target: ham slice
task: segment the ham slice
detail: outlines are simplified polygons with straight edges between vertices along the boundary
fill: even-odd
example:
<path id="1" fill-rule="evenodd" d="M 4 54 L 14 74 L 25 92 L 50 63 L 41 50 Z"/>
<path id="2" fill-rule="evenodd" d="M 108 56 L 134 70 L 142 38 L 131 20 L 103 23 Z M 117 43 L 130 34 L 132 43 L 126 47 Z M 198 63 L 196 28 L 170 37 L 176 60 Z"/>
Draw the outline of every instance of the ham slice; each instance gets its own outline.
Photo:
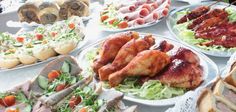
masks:
<path id="1" fill-rule="evenodd" d="M 135 11 L 136 7 L 135 5 L 131 5 L 129 6 L 121 7 L 118 11 L 122 13 L 129 13 Z"/>
<path id="2" fill-rule="evenodd" d="M 125 14 L 124 19 L 129 20 L 129 21 L 133 20 L 137 18 L 142 18 L 147 16 L 148 14 L 149 16 L 149 11 L 145 8 L 142 9 L 131 13 L 129 13 Z"/>
<path id="3" fill-rule="evenodd" d="M 146 24 L 147 23 L 153 22 L 159 19 L 159 16 L 157 12 L 154 12 L 150 14 L 144 18 Z"/>
<path id="4" fill-rule="evenodd" d="M 128 22 L 129 27 L 140 25 L 143 25 L 145 22 L 144 18 L 138 18 L 134 20 Z"/>

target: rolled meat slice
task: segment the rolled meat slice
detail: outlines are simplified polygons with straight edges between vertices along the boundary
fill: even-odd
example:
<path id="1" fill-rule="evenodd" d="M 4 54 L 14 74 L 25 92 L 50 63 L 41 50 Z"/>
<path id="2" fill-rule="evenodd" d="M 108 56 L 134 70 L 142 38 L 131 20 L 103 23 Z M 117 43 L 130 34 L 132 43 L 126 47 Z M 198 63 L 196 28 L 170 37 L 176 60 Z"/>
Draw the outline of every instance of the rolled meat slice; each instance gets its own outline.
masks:
<path id="1" fill-rule="evenodd" d="M 129 27 L 140 25 L 146 24 L 145 23 L 145 19 L 143 18 L 138 18 L 134 20 L 128 22 Z"/>
<path id="2" fill-rule="evenodd" d="M 129 6 L 121 7 L 118 11 L 122 13 L 129 13 L 135 11 L 136 7 L 135 5 L 131 5 Z"/>
<path id="3" fill-rule="evenodd" d="M 168 15 L 169 9 L 170 8 L 164 8 L 164 10 L 162 12 L 162 16 L 164 16 L 164 17 Z"/>
<path id="4" fill-rule="evenodd" d="M 150 14 L 144 18 L 146 24 L 147 23 L 153 22 L 159 19 L 159 16 L 157 12 L 154 12 Z"/>
<path id="5" fill-rule="evenodd" d="M 40 20 L 41 23 L 44 24 L 51 24 L 58 20 L 59 18 L 59 7 L 58 5 L 51 2 L 46 2 L 42 3 L 39 7 L 39 11 L 40 9 L 38 16 Z"/>
<path id="6" fill-rule="evenodd" d="M 82 1 L 78 0 L 68 0 L 66 1 L 60 6 L 59 17 L 63 20 L 67 19 L 68 17 L 75 16 L 80 16 L 80 17 L 84 16 L 88 16 L 89 14 L 89 8 L 87 4 Z"/>
<path id="7" fill-rule="evenodd" d="M 133 20 L 137 18 L 141 18 L 146 17 L 149 13 L 149 12 L 146 8 L 142 8 L 142 9 L 134 12 L 125 14 L 124 19 L 129 20 L 129 21 Z"/>
<path id="8" fill-rule="evenodd" d="M 40 23 L 40 21 L 38 17 L 39 10 L 37 4 L 35 3 L 30 2 L 26 3 L 19 8 L 17 12 L 20 22 L 26 22 L 30 23 L 33 22 Z"/>

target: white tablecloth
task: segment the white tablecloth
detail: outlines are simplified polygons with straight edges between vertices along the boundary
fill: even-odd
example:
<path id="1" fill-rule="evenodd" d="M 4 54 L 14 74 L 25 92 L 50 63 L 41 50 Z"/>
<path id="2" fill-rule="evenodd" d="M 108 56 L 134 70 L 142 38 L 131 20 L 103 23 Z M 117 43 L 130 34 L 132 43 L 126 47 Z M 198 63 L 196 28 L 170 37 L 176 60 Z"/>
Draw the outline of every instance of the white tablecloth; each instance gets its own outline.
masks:
<path id="1" fill-rule="evenodd" d="M 0 91 L 3 91 L 8 89 L 27 80 L 29 80 L 36 76 L 42 68 L 46 63 L 44 63 L 35 66 L 17 70 L 5 72 L 0 73 Z M 95 23 L 96 23 L 96 18 L 94 18 L 87 23 L 86 31 L 86 35 L 89 39 L 88 44 L 90 44 L 95 42 L 100 39 L 104 38 L 108 35 L 113 33 L 109 32 L 105 32 L 98 28 Z M 148 33 L 152 33 L 160 35 L 163 35 L 169 38 L 173 38 L 173 37 L 170 32 L 169 32 L 166 24 L 166 20 L 164 18 L 164 20 L 157 24 L 153 26 L 148 28 L 134 30 L 136 31 Z M 168 106 L 166 107 L 154 107 L 142 105 L 140 105 L 136 103 L 125 101 L 124 101 L 126 105 L 138 105 L 138 108 L 140 112 L 162 112 L 169 108 Z M 220 58 L 209 56 L 217 65 L 219 69 L 221 69 L 225 66 L 228 59 L 229 58 Z M 174 2 L 173 1 L 172 8 L 173 8 L 180 7 L 178 6 L 188 5 L 184 3 Z M 0 30 L 1 32 L 1 28 Z"/>

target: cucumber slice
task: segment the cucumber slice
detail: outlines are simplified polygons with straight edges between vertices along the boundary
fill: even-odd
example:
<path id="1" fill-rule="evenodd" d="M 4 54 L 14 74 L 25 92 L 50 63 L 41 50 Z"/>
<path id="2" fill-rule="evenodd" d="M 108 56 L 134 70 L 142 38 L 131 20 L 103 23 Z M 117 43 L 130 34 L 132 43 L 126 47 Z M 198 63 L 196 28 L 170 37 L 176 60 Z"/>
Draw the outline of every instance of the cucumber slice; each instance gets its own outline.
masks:
<path id="1" fill-rule="evenodd" d="M 40 75 L 37 79 L 38 81 L 39 86 L 43 89 L 46 89 L 48 85 L 48 79 Z"/>
<path id="2" fill-rule="evenodd" d="M 66 73 L 70 73 L 71 69 L 70 62 L 68 61 L 64 61 L 64 62 L 61 68 L 62 72 Z"/>

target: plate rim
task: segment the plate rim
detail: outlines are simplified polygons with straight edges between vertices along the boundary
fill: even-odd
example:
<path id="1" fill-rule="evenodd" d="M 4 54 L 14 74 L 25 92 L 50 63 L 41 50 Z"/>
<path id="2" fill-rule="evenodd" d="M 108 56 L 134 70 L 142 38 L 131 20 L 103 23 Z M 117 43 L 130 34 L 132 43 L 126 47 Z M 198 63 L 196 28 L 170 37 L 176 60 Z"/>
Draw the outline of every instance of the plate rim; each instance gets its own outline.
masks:
<path id="1" fill-rule="evenodd" d="M 187 42 L 186 42 L 179 38 L 179 36 L 174 32 L 172 27 L 170 23 L 170 18 L 177 12 L 191 7 L 195 7 L 201 5 L 206 5 L 212 3 L 216 3 L 212 1 L 204 1 L 206 2 L 202 2 L 198 4 L 196 4 L 184 6 L 177 8 L 174 9 L 169 12 L 169 14 L 166 19 L 166 24 L 168 28 L 168 29 L 173 37 L 181 43 L 184 44 L 188 45 L 196 50 L 201 52 L 207 55 L 217 57 L 227 58 L 231 56 L 234 53 L 232 52 L 227 52 L 223 51 L 225 52 L 213 51 L 208 51 L 200 48 L 194 45 L 192 45 Z M 221 5 L 225 6 L 229 5 L 229 4 L 222 2 L 220 2 L 215 5 Z M 236 6 L 230 6 L 232 7 L 236 9 Z"/>
<path id="2" fill-rule="evenodd" d="M 188 45 L 181 43 L 178 41 L 171 38 L 167 38 L 166 36 L 155 34 L 151 34 L 154 36 L 158 38 L 158 37 L 163 38 L 163 39 L 172 41 L 181 45 L 181 46 L 188 47 L 190 48 L 187 48 L 195 52 L 201 59 L 202 57 L 202 61 L 207 61 L 205 62 L 208 66 L 207 65 L 208 72 L 207 77 L 204 79 L 207 81 L 205 81 L 198 87 L 194 90 L 192 90 L 188 91 L 182 95 L 167 99 L 157 100 L 150 100 L 142 99 L 131 97 L 125 94 L 124 96 L 124 100 L 130 101 L 136 103 L 151 106 L 170 106 L 175 104 L 177 102 L 174 102 L 182 97 L 188 92 L 194 91 L 198 89 L 197 88 L 206 86 L 208 82 L 209 82 L 215 78 L 215 77 L 219 75 L 219 70 L 215 62 L 214 62 L 208 57 L 204 54 L 200 52 L 195 49 L 194 49 Z M 77 56 L 76 57 L 77 61 L 81 61 L 85 54 L 89 49 L 91 49 L 100 44 L 108 38 L 109 38 L 108 35 L 107 37 L 99 40 L 85 47 L 79 51 Z M 214 76 L 210 76 L 209 71 L 210 71 L 209 66 L 210 64 L 212 67 L 212 69 L 214 69 L 216 74 Z M 140 35 L 150 34 L 151 33 L 147 33 L 139 32 Z M 80 65 L 82 69 L 83 67 L 79 62 L 79 66 Z M 166 101 L 169 100 L 171 101 Z M 112 89 L 114 89 L 113 87 Z M 209 78 L 211 79 L 208 79 Z"/>

